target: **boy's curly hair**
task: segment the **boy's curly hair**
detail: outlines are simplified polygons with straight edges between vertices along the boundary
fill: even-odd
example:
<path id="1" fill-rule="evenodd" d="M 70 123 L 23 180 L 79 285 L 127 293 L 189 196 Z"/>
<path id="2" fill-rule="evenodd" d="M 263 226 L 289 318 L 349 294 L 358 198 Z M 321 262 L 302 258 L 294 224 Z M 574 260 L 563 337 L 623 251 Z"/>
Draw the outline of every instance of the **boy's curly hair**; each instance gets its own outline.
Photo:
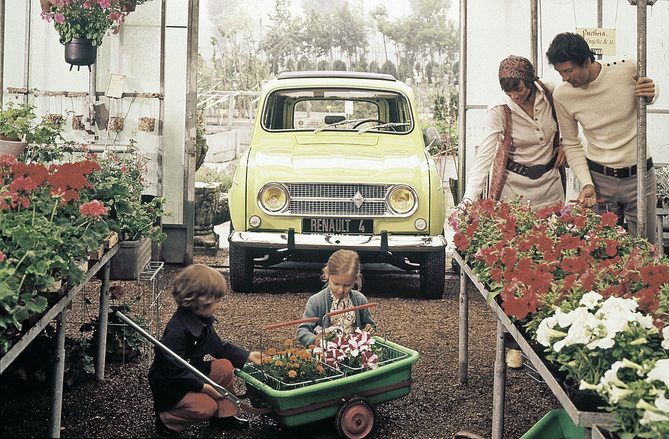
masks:
<path id="1" fill-rule="evenodd" d="M 227 283 L 224 276 L 218 271 L 205 265 L 199 264 L 194 264 L 187 267 L 180 272 L 174 280 L 171 293 L 178 305 L 196 311 L 203 309 L 220 300 L 227 291 Z"/>

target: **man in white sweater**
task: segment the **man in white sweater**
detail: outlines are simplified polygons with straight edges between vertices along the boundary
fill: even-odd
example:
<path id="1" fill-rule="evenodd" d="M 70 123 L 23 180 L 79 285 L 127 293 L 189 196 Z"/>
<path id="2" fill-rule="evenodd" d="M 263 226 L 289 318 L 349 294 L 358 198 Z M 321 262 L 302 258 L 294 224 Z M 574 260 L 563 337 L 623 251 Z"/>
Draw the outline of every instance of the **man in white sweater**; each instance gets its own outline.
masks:
<path id="1" fill-rule="evenodd" d="M 561 33 L 554 38 L 546 54 L 549 62 L 561 76 L 564 82 L 556 87 L 553 95 L 565 153 L 570 167 L 584 188 L 577 199 L 580 205 L 594 208 L 597 213 L 612 212 L 617 214 L 621 225 L 625 222 L 630 235 L 637 236 L 637 109 L 636 96 L 644 96 L 650 104 L 655 101 L 656 95 L 655 85 L 650 78 L 636 78 L 636 62 L 630 59 L 602 62 L 597 62 L 586 41 L 579 35 L 571 33 Z M 651 157 L 647 150 L 647 176 L 646 183 L 647 205 L 647 238 L 651 243 L 655 243 L 656 207 L 656 179 Z M 586 149 L 579 135 L 578 123 L 588 144 Z M 604 199 L 603 203 L 598 204 L 596 199 Z"/>

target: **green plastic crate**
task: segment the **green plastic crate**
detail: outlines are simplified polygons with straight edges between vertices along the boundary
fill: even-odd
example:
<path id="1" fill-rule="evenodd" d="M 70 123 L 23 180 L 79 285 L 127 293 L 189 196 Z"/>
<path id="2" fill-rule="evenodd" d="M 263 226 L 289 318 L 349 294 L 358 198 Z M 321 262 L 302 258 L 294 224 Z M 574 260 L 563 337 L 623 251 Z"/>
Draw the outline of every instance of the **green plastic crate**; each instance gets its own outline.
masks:
<path id="1" fill-rule="evenodd" d="M 584 439 L 584 428 L 575 426 L 571 419 L 564 409 L 557 409 L 549 412 L 526 433 L 519 439 Z"/>

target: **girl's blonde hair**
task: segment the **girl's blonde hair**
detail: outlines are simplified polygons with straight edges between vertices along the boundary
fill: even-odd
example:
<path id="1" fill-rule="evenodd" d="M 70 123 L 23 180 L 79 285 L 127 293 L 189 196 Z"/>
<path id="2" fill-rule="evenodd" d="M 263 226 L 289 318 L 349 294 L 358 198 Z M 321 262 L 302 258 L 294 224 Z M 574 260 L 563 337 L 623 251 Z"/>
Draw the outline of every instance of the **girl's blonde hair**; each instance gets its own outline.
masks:
<path id="1" fill-rule="evenodd" d="M 227 283 L 224 276 L 216 270 L 205 265 L 199 264 L 194 264 L 187 267 L 180 272 L 174 280 L 171 293 L 178 305 L 196 311 L 204 309 L 220 300 L 227 291 Z"/>
<path id="2" fill-rule="evenodd" d="M 360 262 L 358 253 L 354 251 L 341 249 L 335 252 L 331 255 L 326 266 L 323 269 L 321 280 L 325 282 L 328 280 L 330 275 L 338 275 L 355 273 L 356 276 L 354 286 L 356 290 L 360 290 L 362 286 L 362 276 L 360 270 Z"/>

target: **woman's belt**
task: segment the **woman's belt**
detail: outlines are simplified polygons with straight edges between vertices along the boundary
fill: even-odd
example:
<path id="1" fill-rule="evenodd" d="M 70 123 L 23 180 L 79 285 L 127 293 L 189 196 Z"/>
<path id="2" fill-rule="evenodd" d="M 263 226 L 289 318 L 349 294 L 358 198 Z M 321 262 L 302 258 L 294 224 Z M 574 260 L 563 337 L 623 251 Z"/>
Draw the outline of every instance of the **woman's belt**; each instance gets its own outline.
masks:
<path id="1" fill-rule="evenodd" d="M 553 168 L 555 164 L 557 157 L 556 153 L 551 160 L 547 164 L 539 165 L 527 166 L 516 162 L 510 159 L 507 162 L 506 168 L 510 171 L 520 175 L 522 175 L 534 180 L 538 179 Z"/>

